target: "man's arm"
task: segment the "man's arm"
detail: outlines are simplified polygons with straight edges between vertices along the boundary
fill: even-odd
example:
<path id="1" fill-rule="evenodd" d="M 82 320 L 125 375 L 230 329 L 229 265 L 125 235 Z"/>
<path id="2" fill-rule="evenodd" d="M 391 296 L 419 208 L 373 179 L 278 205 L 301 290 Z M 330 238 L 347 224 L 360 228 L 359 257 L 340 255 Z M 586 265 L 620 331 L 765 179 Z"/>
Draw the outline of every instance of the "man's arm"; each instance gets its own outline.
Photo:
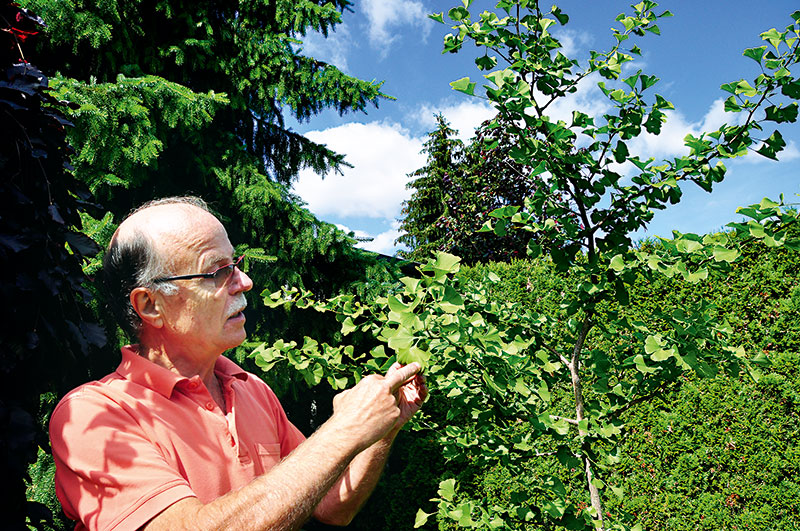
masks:
<path id="1" fill-rule="evenodd" d="M 373 445 L 391 433 L 404 415 L 399 403 L 398 390 L 420 370 L 419 364 L 412 364 L 400 369 L 390 370 L 386 377 L 376 375 L 368 376 L 351 389 L 337 395 L 334 400 L 334 415 L 278 465 L 246 486 L 206 504 L 195 498 L 187 498 L 173 504 L 154 518 L 144 527 L 147 531 L 188 529 L 193 530 L 236 529 L 241 531 L 298 529 L 312 514 L 318 504 L 337 481 L 354 458 L 366 450 L 369 457 Z"/>
<path id="2" fill-rule="evenodd" d="M 422 376 L 418 374 L 409 382 L 404 385 L 397 391 L 398 405 L 401 411 L 399 419 L 387 435 L 356 456 L 333 487 L 324 497 L 314 513 L 316 519 L 328 524 L 341 525 L 349 524 L 369 497 L 377 484 L 389 455 L 390 450 L 396 436 L 402 427 L 421 406 L 427 396 L 427 390 Z M 395 363 L 387 373 L 387 376 L 400 369 L 401 365 Z"/>

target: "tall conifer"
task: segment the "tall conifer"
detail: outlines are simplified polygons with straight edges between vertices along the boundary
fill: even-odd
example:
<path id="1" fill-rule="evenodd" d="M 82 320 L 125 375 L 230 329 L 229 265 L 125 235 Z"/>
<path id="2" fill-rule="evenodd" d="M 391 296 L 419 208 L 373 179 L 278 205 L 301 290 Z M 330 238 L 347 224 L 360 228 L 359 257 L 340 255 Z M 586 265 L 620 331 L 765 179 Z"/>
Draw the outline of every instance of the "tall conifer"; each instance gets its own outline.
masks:
<path id="1" fill-rule="evenodd" d="M 323 174 L 346 166 L 343 156 L 298 134 L 287 125 L 288 116 L 302 122 L 329 108 L 341 114 L 364 111 L 384 97 L 378 83 L 358 79 L 303 53 L 302 38 L 314 32 L 327 36 L 351 5 L 347 0 L 240 1 L 126 0 L 92 3 L 73 0 L 23 0 L 47 21 L 49 42 L 40 54 L 48 68 L 61 73 L 51 81 L 59 97 L 81 105 L 71 116 L 76 126 L 69 137 L 77 152 L 73 160 L 77 176 L 88 184 L 100 202 L 119 219 L 133 207 L 152 198 L 190 193 L 203 196 L 227 226 L 232 241 L 248 251 L 248 261 L 257 286 L 270 289 L 285 284 L 299 284 L 326 295 L 348 285 L 382 278 L 374 258 L 353 247 L 354 241 L 331 224 L 317 220 L 290 191 L 290 183 L 304 167 Z M 275 317 L 270 323 L 286 332 L 294 326 Z"/>

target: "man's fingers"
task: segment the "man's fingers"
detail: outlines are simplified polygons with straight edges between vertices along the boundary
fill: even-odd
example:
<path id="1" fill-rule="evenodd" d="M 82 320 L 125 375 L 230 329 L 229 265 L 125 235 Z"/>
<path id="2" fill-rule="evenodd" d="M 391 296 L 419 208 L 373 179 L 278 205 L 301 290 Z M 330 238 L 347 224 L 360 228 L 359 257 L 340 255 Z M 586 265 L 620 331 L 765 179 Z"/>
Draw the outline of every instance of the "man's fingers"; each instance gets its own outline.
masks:
<path id="1" fill-rule="evenodd" d="M 415 362 L 409 364 L 387 374 L 386 379 L 387 383 L 391 386 L 392 393 L 396 392 L 399 388 L 420 371 L 421 367 L 419 363 Z"/>

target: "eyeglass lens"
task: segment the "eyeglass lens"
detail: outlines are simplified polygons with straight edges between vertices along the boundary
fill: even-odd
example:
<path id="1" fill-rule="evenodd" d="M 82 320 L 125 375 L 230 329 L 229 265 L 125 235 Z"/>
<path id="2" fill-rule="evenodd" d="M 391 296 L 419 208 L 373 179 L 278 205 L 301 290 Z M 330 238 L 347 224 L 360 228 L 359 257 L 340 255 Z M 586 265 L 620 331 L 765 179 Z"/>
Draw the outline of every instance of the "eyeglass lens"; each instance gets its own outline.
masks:
<path id="1" fill-rule="evenodd" d="M 243 258 L 243 256 L 239 256 L 232 264 L 229 264 L 218 269 L 213 273 L 213 278 L 216 288 L 223 287 L 229 279 L 233 273 L 234 270 L 239 264 Z"/>

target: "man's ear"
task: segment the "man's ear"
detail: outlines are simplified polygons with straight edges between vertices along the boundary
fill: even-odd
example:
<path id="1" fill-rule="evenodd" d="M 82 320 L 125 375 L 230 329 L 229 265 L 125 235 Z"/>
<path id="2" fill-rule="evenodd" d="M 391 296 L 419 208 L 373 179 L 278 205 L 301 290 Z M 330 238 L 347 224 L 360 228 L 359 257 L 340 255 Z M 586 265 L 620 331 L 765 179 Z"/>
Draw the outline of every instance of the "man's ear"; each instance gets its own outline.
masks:
<path id="1" fill-rule="evenodd" d="M 160 303 L 156 298 L 155 293 L 149 289 L 144 287 L 137 287 L 132 290 L 130 294 L 130 301 L 134 310 L 139 316 L 143 323 L 156 328 L 161 328 L 163 325 L 162 307 Z"/>

